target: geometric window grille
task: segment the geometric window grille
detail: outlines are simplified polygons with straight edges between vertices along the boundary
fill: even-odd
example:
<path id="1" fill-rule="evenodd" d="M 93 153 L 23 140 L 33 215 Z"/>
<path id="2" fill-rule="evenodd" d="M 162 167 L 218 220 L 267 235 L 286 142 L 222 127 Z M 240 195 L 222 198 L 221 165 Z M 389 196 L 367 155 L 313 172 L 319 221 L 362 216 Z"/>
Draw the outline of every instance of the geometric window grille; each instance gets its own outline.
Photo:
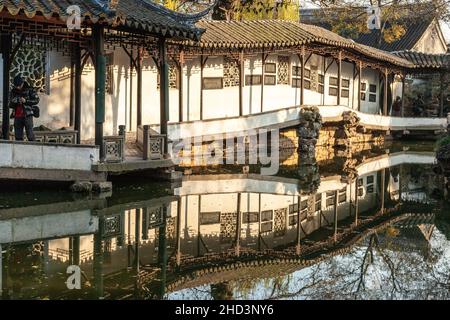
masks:
<path id="1" fill-rule="evenodd" d="M 278 56 L 278 84 L 289 84 L 289 56 Z"/>
<path id="2" fill-rule="evenodd" d="M 238 64 L 236 60 L 226 56 L 224 57 L 223 74 L 224 76 L 223 81 L 223 85 L 224 87 L 228 87 L 239 86 L 239 68 Z"/>
<path id="3" fill-rule="evenodd" d="M 110 216 L 105 218 L 104 223 L 104 235 L 103 233 L 104 238 L 107 238 L 116 236 L 121 234 L 121 217 L 120 215 L 116 215 L 114 216 Z"/>
<path id="4" fill-rule="evenodd" d="M 177 89 L 178 87 L 178 70 L 176 66 L 172 64 L 169 64 L 168 73 L 169 88 L 172 89 Z M 159 73 L 158 71 L 157 78 L 157 90 L 161 89 L 160 88 L 160 80 Z"/>
<path id="5" fill-rule="evenodd" d="M 220 218 L 220 236 L 221 242 L 225 242 L 225 243 L 229 242 L 236 236 L 237 214 L 236 212 L 231 212 L 229 213 L 221 213 Z"/>
<path id="6" fill-rule="evenodd" d="M 113 94 L 114 86 L 114 53 L 109 53 L 111 54 L 106 54 L 106 71 L 105 86 L 105 90 L 106 94 Z"/>
<path id="7" fill-rule="evenodd" d="M 151 207 L 153 208 L 148 208 L 148 228 L 151 229 L 152 229 L 162 224 L 163 222 L 163 208 L 161 207 Z"/>
<path id="8" fill-rule="evenodd" d="M 277 237 L 284 236 L 286 232 L 286 220 L 287 208 L 281 208 L 283 209 L 275 210 L 274 229 L 275 235 Z"/>
<path id="9" fill-rule="evenodd" d="M 46 73 L 47 61 L 47 55 L 46 51 L 32 46 L 21 46 L 17 52 L 13 60 L 10 73 L 11 77 L 11 84 L 14 77 L 19 74 L 25 79 L 25 81 L 39 93 L 47 93 L 48 89 Z"/>

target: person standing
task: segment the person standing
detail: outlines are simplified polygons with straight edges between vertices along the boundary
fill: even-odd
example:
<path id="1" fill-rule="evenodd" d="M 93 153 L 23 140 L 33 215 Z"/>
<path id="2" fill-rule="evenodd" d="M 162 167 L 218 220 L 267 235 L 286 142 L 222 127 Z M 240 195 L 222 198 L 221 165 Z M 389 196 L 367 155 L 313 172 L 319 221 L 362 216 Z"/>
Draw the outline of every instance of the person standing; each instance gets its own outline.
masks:
<path id="1" fill-rule="evenodd" d="M 25 130 L 28 141 L 34 141 L 35 139 L 33 128 L 33 122 L 34 110 L 39 102 L 39 98 L 35 90 L 27 84 L 19 74 L 13 79 L 13 89 L 11 90 L 10 103 L 10 107 L 13 111 L 11 117 L 14 118 L 14 123 L 15 141 L 24 141 L 24 128 Z"/>

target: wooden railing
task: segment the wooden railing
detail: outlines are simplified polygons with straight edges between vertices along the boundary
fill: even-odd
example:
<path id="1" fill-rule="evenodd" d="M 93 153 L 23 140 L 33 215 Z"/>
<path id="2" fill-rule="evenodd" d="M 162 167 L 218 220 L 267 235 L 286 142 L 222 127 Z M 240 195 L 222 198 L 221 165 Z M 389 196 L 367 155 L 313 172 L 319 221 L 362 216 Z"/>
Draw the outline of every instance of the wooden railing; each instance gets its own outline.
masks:
<path id="1" fill-rule="evenodd" d="M 156 160 L 163 159 L 166 150 L 164 150 L 164 143 L 167 135 L 162 135 L 152 129 L 147 125 L 137 127 L 137 141 L 136 141 L 138 148 L 142 149 L 143 155 L 143 160 Z"/>

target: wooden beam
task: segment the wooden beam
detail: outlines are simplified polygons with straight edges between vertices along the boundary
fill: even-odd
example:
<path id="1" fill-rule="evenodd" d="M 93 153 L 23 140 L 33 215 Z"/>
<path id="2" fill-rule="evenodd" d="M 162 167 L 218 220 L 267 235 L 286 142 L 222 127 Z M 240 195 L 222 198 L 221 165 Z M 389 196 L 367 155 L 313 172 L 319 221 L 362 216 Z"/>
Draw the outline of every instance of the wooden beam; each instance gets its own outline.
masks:
<path id="1" fill-rule="evenodd" d="M 103 126 L 105 119 L 105 95 L 106 73 L 106 60 L 104 46 L 104 28 L 98 25 L 94 25 L 92 31 L 92 38 L 94 46 L 95 66 L 95 143 L 100 149 L 100 161 L 103 161 L 105 157 L 105 153 L 103 139 Z"/>
<path id="2" fill-rule="evenodd" d="M 183 93 L 183 76 L 184 56 L 184 52 L 182 49 L 179 56 L 179 60 L 177 64 L 178 74 L 178 89 L 179 109 L 179 122 L 183 122 L 183 98 L 184 100 Z"/>
<path id="3" fill-rule="evenodd" d="M 167 58 L 167 44 L 165 38 L 160 38 L 158 42 L 159 49 L 160 77 L 160 120 L 161 134 L 166 135 L 166 139 L 164 139 L 164 152 L 166 153 L 168 149 L 168 131 L 169 109 L 169 81 L 168 76 L 169 70 L 169 66 Z"/>
<path id="4" fill-rule="evenodd" d="M 339 51 L 338 56 L 337 62 L 338 68 L 338 90 L 337 101 L 337 105 L 340 105 L 341 103 L 341 97 L 342 79 L 342 51 Z"/>
<path id="5" fill-rule="evenodd" d="M 265 64 L 268 56 L 269 55 L 264 52 L 264 48 L 263 47 L 262 56 L 262 72 L 261 91 L 261 102 L 260 112 L 263 112 L 264 108 L 264 86 L 265 68 Z"/>
<path id="6" fill-rule="evenodd" d="M 142 73 L 143 55 L 143 48 L 138 48 L 136 62 L 135 61 L 137 76 L 137 117 L 136 121 L 137 123 L 137 127 L 141 126 L 142 124 L 142 99 L 143 77 Z M 161 90 L 162 86 L 160 86 Z"/>
<path id="7" fill-rule="evenodd" d="M 305 61 L 305 47 L 303 46 L 302 45 L 300 57 L 301 69 L 301 84 L 300 88 L 301 90 L 300 105 L 303 106 L 305 101 L 304 97 L 305 93 L 304 85 L 305 67 L 306 62 Z"/>
<path id="8" fill-rule="evenodd" d="M 241 200 L 242 194 L 239 192 L 237 195 L 237 220 L 236 235 L 235 248 L 235 252 L 236 256 L 239 256 L 240 254 L 240 242 L 242 218 L 241 213 Z"/>
<path id="9" fill-rule="evenodd" d="M 239 116 L 243 116 L 243 96 L 244 80 L 245 72 L 244 67 L 245 69 L 244 53 L 242 49 L 239 54 Z M 261 79 L 262 82 L 264 82 L 264 79 Z"/>
<path id="10" fill-rule="evenodd" d="M 203 92 L 204 88 L 203 83 L 203 76 L 204 68 L 207 62 L 208 58 L 209 57 L 205 56 L 202 54 L 200 57 L 200 80 L 200 120 L 203 120 L 203 108 L 204 110 L 203 101 Z"/>
<path id="11" fill-rule="evenodd" d="M 79 144 L 81 140 L 81 97 L 82 75 L 81 49 L 80 46 L 75 46 L 73 54 L 74 68 L 74 124 L 74 128 L 77 132 L 77 143 Z"/>
<path id="12" fill-rule="evenodd" d="M 75 60 L 74 62 L 75 56 L 75 51 L 77 46 L 76 45 L 72 45 L 71 55 L 70 68 L 70 87 L 69 108 L 69 125 L 70 127 L 74 126 L 74 112 L 75 114 L 74 98 L 75 92 L 74 94 L 75 87 L 74 89 L 75 68 Z"/>
<path id="13" fill-rule="evenodd" d="M 362 61 L 359 61 L 358 68 L 359 68 L 358 75 L 358 90 L 357 94 L 358 98 L 358 103 L 357 105 L 358 109 L 356 110 L 361 111 L 361 103 L 362 105 L 361 96 L 361 90 L 362 74 L 363 70 Z"/>
<path id="14" fill-rule="evenodd" d="M 388 88 L 389 84 L 388 77 L 388 72 L 386 67 L 383 74 L 384 83 L 383 102 L 383 115 L 387 116 L 388 114 Z"/>
<path id="15" fill-rule="evenodd" d="M 405 73 L 402 77 L 402 93 L 401 110 L 401 117 L 404 117 L 405 101 L 405 91 L 406 85 L 405 87 L 406 77 Z"/>
<path id="16" fill-rule="evenodd" d="M 11 55 L 12 39 L 11 34 L 3 34 L 1 37 L 1 48 L 3 59 L 3 96 L 2 129 L 2 136 L 4 140 L 9 140 L 9 127 L 10 123 L 9 114 L 10 109 L 9 108 L 10 82 Z"/>

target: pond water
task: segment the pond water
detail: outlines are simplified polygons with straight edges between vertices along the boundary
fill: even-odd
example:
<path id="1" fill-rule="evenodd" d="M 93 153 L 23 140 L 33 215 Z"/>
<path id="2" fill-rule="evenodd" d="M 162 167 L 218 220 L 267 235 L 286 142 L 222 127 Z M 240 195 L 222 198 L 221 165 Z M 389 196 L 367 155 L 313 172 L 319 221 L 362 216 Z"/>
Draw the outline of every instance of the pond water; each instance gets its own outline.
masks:
<path id="1" fill-rule="evenodd" d="M 257 167 L 232 166 L 190 169 L 180 184 L 145 183 L 143 177 L 115 181 L 112 194 L 86 197 L 55 190 L 0 192 L 1 298 L 6 299 L 354 299 L 424 299 L 449 298 L 450 248 L 450 208 L 444 190 L 444 178 L 434 173 L 434 144 L 410 142 L 379 147 L 370 147 L 351 154 L 336 150 L 328 150 L 328 156 L 313 165 L 300 164 L 294 154 L 286 154 L 278 176 L 260 176 Z"/>

